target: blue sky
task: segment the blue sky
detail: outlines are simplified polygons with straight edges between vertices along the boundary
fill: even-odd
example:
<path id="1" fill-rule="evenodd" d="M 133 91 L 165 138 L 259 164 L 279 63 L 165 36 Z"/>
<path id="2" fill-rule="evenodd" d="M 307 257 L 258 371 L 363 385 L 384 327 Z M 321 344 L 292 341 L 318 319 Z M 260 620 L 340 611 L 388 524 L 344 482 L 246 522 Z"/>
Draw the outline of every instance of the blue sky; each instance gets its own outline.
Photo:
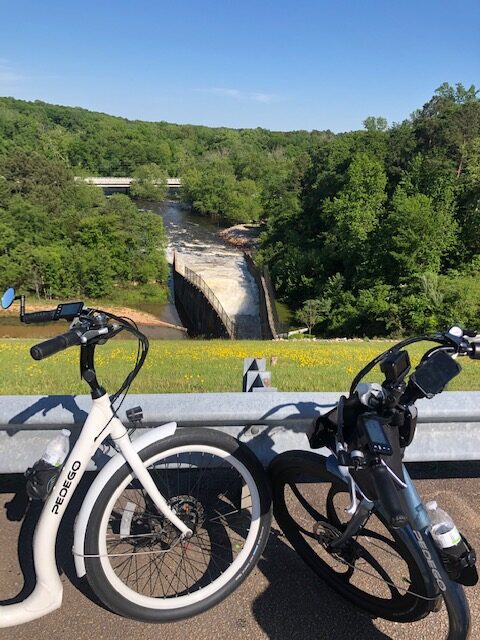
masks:
<path id="1" fill-rule="evenodd" d="M 480 1 L 447 2 L 440 0 L 289 1 L 204 1 L 84 0 L 75 3 L 70 0 L 0 0 L 0 94 L 88 108 L 130 118 L 233 127 L 264 127 L 277 130 L 310 129 L 341 131 L 361 128 L 363 119 L 369 115 L 384 116 L 389 122 L 400 121 L 425 103 L 442 82 L 480 85 Z"/>

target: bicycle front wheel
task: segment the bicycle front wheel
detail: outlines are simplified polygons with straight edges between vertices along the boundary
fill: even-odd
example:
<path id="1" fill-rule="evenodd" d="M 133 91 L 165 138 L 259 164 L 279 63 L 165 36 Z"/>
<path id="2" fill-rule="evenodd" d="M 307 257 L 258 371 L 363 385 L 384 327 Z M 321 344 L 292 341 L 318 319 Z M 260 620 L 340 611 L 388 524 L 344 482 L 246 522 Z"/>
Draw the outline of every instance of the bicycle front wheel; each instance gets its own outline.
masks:
<path id="1" fill-rule="evenodd" d="M 345 511 L 350 501 L 347 485 L 327 470 L 324 457 L 310 452 L 297 451 L 279 455 L 272 463 L 269 470 L 272 486 L 274 515 L 278 524 L 293 547 L 316 574 L 349 601 L 374 615 L 399 622 L 411 622 L 422 618 L 432 610 L 432 603 L 428 598 L 425 584 L 420 571 L 409 549 L 394 530 L 389 528 L 380 514 L 374 511 L 358 534 L 341 550 L 329 551 L 329 543 L 343 531 L 350 517 Z"/>
<path id="2" fill-rule="evenodd" d="M 85 545 L 87 577 L 93 590 L 110 609 L 123 616 L 147 622 L 161 622 L 172 621 L 196 615 L 224 599 L 245 579 L 260 558 L 269 534 L 271 517 L 271 503 L 268 483 L 264 469 L 247 447 L 224 433 L 203 429 L 179 429 L 174 435 L 152 444 L 141 451 L 140 455 L 161 493 L 172 509 L 193 530 L 193 536 L 187 540 L 181 540 L 179 531 L 157 509 L 126 463 L 109 480 L 95 502 L 87 528 Z"/>

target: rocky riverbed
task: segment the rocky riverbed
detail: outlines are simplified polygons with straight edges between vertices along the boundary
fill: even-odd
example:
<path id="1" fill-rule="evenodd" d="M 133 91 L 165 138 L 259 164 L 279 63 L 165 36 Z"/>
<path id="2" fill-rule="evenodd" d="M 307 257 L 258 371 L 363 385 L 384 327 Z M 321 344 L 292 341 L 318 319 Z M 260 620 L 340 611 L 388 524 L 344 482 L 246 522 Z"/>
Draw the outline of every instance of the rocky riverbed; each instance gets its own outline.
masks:
<path id="1" fill-rule="evenodd" d="M 260 233 L 260 227 L 256 225 L 238 224 L 218 232 L 218 236 L 227 243 L 243 251 L 250 251 L 255 248 L 258 243 L 258 237 Z"/>

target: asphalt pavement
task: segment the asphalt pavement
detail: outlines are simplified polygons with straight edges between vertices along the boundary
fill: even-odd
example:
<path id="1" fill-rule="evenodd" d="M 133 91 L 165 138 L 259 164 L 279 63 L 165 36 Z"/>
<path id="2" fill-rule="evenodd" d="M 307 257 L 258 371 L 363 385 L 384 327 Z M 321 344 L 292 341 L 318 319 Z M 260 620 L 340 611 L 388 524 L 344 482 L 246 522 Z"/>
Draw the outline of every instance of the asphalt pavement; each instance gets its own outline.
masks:
<path id="1" fill-rule="evenodd" d="M 182 622 L 159 625 L 150 625 L 121 618 L 103 608 L 84 582 L 76 578 L 70 553 L 72 524 L 75 513 L 73 508 L 59 535 L 58 558 L 63 571 L 64 599 L 62 608 L 43 618 L 22 626 L 0 630 L 0 640 L 48 640 L 68 638 L 74 640 L 100 640 L 125 637 L 129 640 L 210 640 L 214 639 L 329 640 L 444 640 L 448 626 L 445 608 L 416 623 L 402 625 L 370 617 L 344 601 L 314 575 L 291 548 L 274 523 L 270 539 L 260 563 L 243 585 L 221 604 L 199 616 Z M 28 548 L 39 509 L 34 507 L 22 518 L 24 503 L 15 481 L 0 477 L 0 545 L 2 561 L 0 571 L 0 599 L 5 600 L 21 593 L 26 573 L 26 591 L 32 586 L 31 558 Z M 436 499 L 442 507 L 450 513 L 471 543 L 480 551 L 479 481 L 478 468 L 474 465 L 469 477 L 444 477 L 453 471 L 451 466 L 441 471 L 442 479 L 437 477 L 440 465 L 418 467 L 424 479 L 416 480 L 417 488 L 424 499 Z M 472 640 L 480 640 L 480 589 L 478 585 L 467 590 L 473 621 Z M 451 475 L 464 475 L 464 469 L 459 467 Z"/>

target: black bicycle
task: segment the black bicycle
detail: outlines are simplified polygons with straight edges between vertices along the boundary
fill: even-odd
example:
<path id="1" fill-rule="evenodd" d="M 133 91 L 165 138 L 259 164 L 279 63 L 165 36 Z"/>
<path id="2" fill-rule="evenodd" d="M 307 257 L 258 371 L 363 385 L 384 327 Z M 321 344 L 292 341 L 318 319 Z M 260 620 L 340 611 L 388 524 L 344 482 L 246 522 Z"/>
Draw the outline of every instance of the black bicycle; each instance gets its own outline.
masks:
<path id="1" fill-rule="evenodd" d="M 429 516 L 402 461 L 404 451 L 414 437 L 417 419 L 416 400 L 431 397 L 443 391 L 447 383 L 461 371 L 456 359 L 460 355 L 480 360 L 480 345 L 472 340 L 474 334 L 454 327 L 447 332 L 403 340 L 371 361 L 353 380 L 348 397 L 343 396 L 336 407 L 318 419 L 309 438 L 312 449 L 327 447 L 332 455 L 325 457 L 312 452 L 296 451 L 280 454 L 271 464 L 269 470 L 272 483 L 274 514 L 287 539 L 315 573 L 349 601 L 374 615 L 398 622 L 416 621 L 439 609 L 443 598 L 449 615 L 449 640 L 464 640 L 470 633 L 470 614 L 463 587 L 476 584 L 475 552 L 464 537 L 453 547 L 439 548 L 432 537 Z M 406 346 L 422 340 L 436 343 L 424 355 L 413 373 Z M 365 384 L 362 380 L 378 363 L 385 377 L 383 384 Z"/>

